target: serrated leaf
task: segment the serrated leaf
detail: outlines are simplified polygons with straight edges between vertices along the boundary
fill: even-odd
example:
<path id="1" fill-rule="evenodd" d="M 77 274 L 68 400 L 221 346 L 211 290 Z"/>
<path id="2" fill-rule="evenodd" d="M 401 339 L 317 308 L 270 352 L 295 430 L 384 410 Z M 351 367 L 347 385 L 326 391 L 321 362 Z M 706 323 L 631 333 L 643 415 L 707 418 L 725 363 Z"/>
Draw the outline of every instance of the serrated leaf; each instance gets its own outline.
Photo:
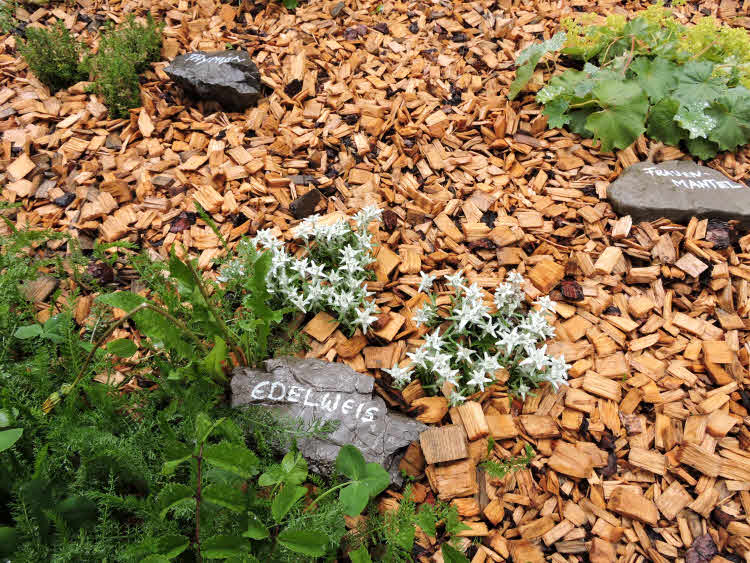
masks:
<path id="1" fill-rule="evenodd" d="M 159 494 L 156 501 L 156 508 L 161 518 L 164 519 L 169 511 L 181 505 L 194 501 L 194 490 L 185 485 L 176 483 L 168 483 Z"/>
<path id="2" fill-rule="evenodd" d="M 573 132 L 585 138 L 589 138 L 593 136 L 592 132 L 586 129 L 586 122 L 588 118 L 595 110 L 594 108 L 590 107 L 588 108 L 578 109 L 573 111 L 569 111 L 568 116 L 568 128 Z"/>
<path id="3" fill-rule="evenodd" d="M 700 159 L 705 161 L 713 159 L 719 153 L 719 148 L 717 144 L 707 139 L 699 138 L 695 139 L 687 139 L 685 142 L 687 148 L 690 153 Z"/>
<path id="4" fill-rule="evenodd" d="M 609 152 L 614 148 L 623 149 L 632 144 L 645 129 L 645 121 L 649 106 L 648 98 L 645 92 L 636 84 L 627 82 L 623 83 L 612 80 L 601 81 L 591 92 L 602 109 L 589 115 L 586 121 L 586 128 L 592 132 L 595 138 L 601 140 L 602 152 Z"/>
<path id="5" fill-rule="evenodd" d="M 0 453 L 8 449 L 14 445 L 21 437 L 23 433 L 23 428 L 15 428 L 11 429 L 0 431 Z"/>
<path id="6" fill-rule="evenodd" d="M 173 534 L 159 537 L 157 541 L 156 548 L 162 556 L 169 558 L 176 558 L 190 546 L 190 540 L 186 537 L 181 535 Z"/>
<path id="7" fill-rule="evenodd" d="M 279 534 L 277 539 L 280 544 L 292 551 L 313 557 L 320 557 L 325 555 L 327 546 L 329 542 L 328 538 L 322 534 L 306 531 L 297 530 L 293 531 L 285 530 Z"/>
<path id="8" fill-rule="evenodd" d="M 560 50 L 565 42 L 567 35 L 563 32 L 558 32 L 550 39 L 537 44 L 530 45 L 520 53 L 516 60 L 516 64 L 518 67 L 515 80 L 510 84 L 508 98 L 512 101 L 526 85 L 532 76 L 536 66 L 543 56 L 547 53 Z"/>
<path id="9" fill-rule="evenodd" d="M 467 557 L 462 553 L 448 543 L 444 543 L 442 546 L 441 551 L 443 558 L 444 563 L 470 563 Z"/>
<path id="10" fill-rule="evenodd" d="M 25 340 L 41 336 L 43 333 L 43 327 L 39 324 L 33 324 L 29 325 L 20 327 L 14 332 L 13 336 L 17 339 L 21 340 Z"/>
<path id="11" fill-rule="evenodd" d="M 176 255 L 174 245 L 170 254 L 169 265 L 169 270 L 171 278 L 176 282 L 179 293 L 184 297 L 191 295 L 196 288 L 196 282 L 188 266 L 179 259 Z"/>
<path id="12" fill-rule="evenodd" d="M 131 356 L 136 353 L 137 347 L 132 340 L 125 338 L 121 338 L 109 342 L 106 346 L 107 351 L 112 354 L 119 357 L 126 358 Z"/>
<path id="13" fill-rule="evenodd" d="M 214 346 L 202 361 L 201 366 L 204 371 L 210 375 L 213 379 L 220 380 L 225 378 L 224 367 L 225 363 L 228 358 L 228 349 L 226 343 L 222 337 L 214 336 Z"/>
<path id="14" fill-rule="evenodd" d="M 226 419 L 222 418 L 212 421 L 205 413 L 201 412 L 196 415 L 195 426 L 196 443 L 200 444 L 206 441 L 215 428 L 222 424 Z"/>
<path id="15" fill-rule="evenodd" d="M 637 57 L 632 63 L 630 68 L 637 76 L 636 80 L 641 87 L 648 95 L 652 104 L 656 104 L 668 95 L 675 87 L 675 73 L 677 66 L 666 58 L 658 57 L 651 59 L 644 57 Z"/>
<path id="16" fill-rule="evenodd" d="M 709 104 L 705 102 L 700 101 L 687 104 L 682 104 L 676 114 L 674 120 L 677 123 L 688 132 L 690 139 L 701 138 L 707 137 L 712 129 L 716 126 L 716 121 L 705 112 Z"/>
<path id="17" fill-rule="evenodd" d="M 663 99 L 652 108 L 650 112 L 647 124 L 647 135 L 666 144 L 677 146 L 681 140 L 688 138 L 688 132 L 679 126 L 675 120 L 675 116 L 678 110 L 680 105 L 678 101 L 670 97 Z"/>
<path id="18" fill-rule="evenodd" d="M 98 296 L 95 300 L 99 302 L 114 308 L 120 309 L 127 312 L 131 311 L 148 300 L 132 292 L 126 291 L 119 291 L 117 292 Z"/>
<path id="19" fill-rule="evenodd" d="M 241 536 L 227 535 L 218 535 L 201 540 L 201 553 L 204 559 L 224 559 L 241 556 L 249 550 L 248 541 Z"/>
<path id="20" fill-rule="evenodd" d="M 248 526 L 247 531 L 242 534 L 245 537 L 257 540 L 261 540 L 270 536 L 270 532 L 257 515 L 252 512 L 248 512 Z"/>
<path id="21" fill-rule="evenodd" d="M 261 475 L 258 482 L 259 486 L 272 486 L 281 483 L 295 485 L 303 483 L 307 477 L 308 471 L 308 466 L 307 462 L 299 452 L 288 452 L 282 460 L 281 464 L 274 465 Z"/>
<path id="22" fill-rule="evenodd" d="M 437 517 L 432 508 L 427 506 L 423 505 L 415 516 L 415 522 L 427 536 L 434 537 L 436 536 Z"/>
<path id="23" fill-rule="evenodd" d="M 229 485 L 216 483 L 206 486 L 202 492 L 203 499 L 213 504 L 227 508 L 238 513 L 243 513 L 246 509 L 246 496 L 242 491 L 235 487 Z"/>
<path id="24" fill-rule="evenodd" d="M 366 546 L 362 545 L 356 550 L 352 551 L 348 554 L 351 560 L 351 563 L 372 563 L 372 560 L 367 550 Z"/>
<path id="25" fill-rule="evenodd" d="M 733 150 L 739 146 L 746 144 L 750 138 L 750 91 L 742 87 L 730 89 L 726 95 L 722 96 L 712 104 L 706 113 L 714 121 L 716 125 L 707 137 L 719 146 L 720 150 Z"/>
<path id="26" fill-rule="evenodd" d="M 258 459 L 252 452 L 245 447 L 225 442 L 216 445 L 208 445 L 204 447 L 203 456 L 204 460 L 213 465 L 231 472 L 243 478 L 247 479 L 258 473 Z"/>
<path id="27" fill-rule="evenodd" d="M 548 128 L 560 128 L 567 124 L 570 120 L 570 118 L 566 113 L 569 108 L 569 103 L 565 100 L 561 98 L 552 100 L 545 104 L 543 113 L 548 117 Z"/>
<path id="28" fill-rule="evenodd" d="M 708 61 L 690 61 L 676 71 L 677 85 L 675 91 L 672 96 L 681 101 L 682 105 L 694 105 L 707 104 L 726 93 L 727 89 L 724 78 L 714 75 L 715 64 Z"/>
<path id="29" fill-rule="evenodd" d="M 280 522 L 297 502 L 307 494 L 307 489 L 304 487 L 286 485 L 278 491 L 272 502 L 271 509 L 272 516 L 276 522 Z"/>

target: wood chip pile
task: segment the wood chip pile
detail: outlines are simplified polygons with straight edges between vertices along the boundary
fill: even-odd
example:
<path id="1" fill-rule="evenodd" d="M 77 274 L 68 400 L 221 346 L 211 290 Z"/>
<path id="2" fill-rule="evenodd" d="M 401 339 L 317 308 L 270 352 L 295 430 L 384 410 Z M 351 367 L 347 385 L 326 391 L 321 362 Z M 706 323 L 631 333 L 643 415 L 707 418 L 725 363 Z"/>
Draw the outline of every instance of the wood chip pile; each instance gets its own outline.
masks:
<path id="1" fill-rule="evenodd" d="M 72 5 L 43 8 L 22 15 L 33 23 L 48 24 L 57 18 L 92 43 L 97 23 L 148 7 L 165 22 L 163 57 L 142 80 L 143 105 L 126 120 L 109 120 L 106 107 L 81 84 L 50 97 L 17 56 L 15 35 L 2 39 L 0 98 L 2 199 L 22 206 L 2 213 L 18 227 L 64 229 L 90 249 L 94 241 L 132 241 L 166 257 L 170 248 L 185 249 L 207 273 L 222 252 L 217 236 L 196 215 L 196 202 L 206 209 L 230 243 L 268 227 L 291 242 L 299 214 L 291 203 L 308 193 L 318 213 L 338 218 L 373 203 L 385 209 L 371 288 L 383 313 L 374 332 L 347 338 L 322 314 L 304 323 L 311 340 L 310 356 L 344 362 L 377 378 L 376 388 L 389 404 L 435 426 L 408 450 L 401 467 L 416 478 L 414 494 L 418 502 L 452 501 L 470 529 L 461 535 L 480 542 L 468 550 L 473 561 L 716 562 L 750 560 L 750 395 L 746 390 L 750 357 L 750 236 L 723 223 L 697 218 L 682 226 L 665 220 L 637 224 L 613 213 L 606 199 L 607 186 L 627 165 L 650 158 L 657 162 L 685 157 L 679 150 L 640 139 L 629 149 L 604 155 L 590 142 L 562 130 L 550 130 L 531 94 L 511 104 L 504 95 L 515 75 L 513 61 L 520 49 L 555 32 L 560 18 L 577 12 L 628 13 L 614 1 L 417 3 L 308 2 L 291 14 L 274 2 L 239 7 L 210 0 L 112 4 L 113 12 L 81 0 Z M 526 277 L 529 302 L 549 293 L 556 302 L 556 339 L 548 348 L 572 364 L 569 387 L 543 390 L 521 404 L 498 386 L 453 409 L 443 397 L 428 397 L 416 382 L 399 393 L 382 372 L 419 344 L 424 333 L 411 319 L 425 297 L 417 291 L 420 270 L 440 276 L 459 270 L 489 292 L 514 268 Z M 219 51 L 229 44 L 248 51 L 260 68 L 268 96 L 246 114 L 226 113 L 212 103 L 187 99 L 162 71 L 170 58 L 190 50 Z M 750 28 L 750 0 L 710 0 L 676 8 L 685 21 L 708 13 Z M 527 442 L 538 452 L 530 467 L 501 479 L 490 478 L 477 464 L 487 454 L 489 437 L 498 459 L 521 455 Z M 722 155 L 709 165 L 740 182 L 747 175 L 748 152 Z M 419 534 L 421 561 L 441 561 L 436 539 Z M 52 290 L 48 279 L 32 288 L 41 308 Z M 530 85 L 537 89 L 549 74 L 540 66 Z M 84 297 L 75 317 L 83 323 L 89 311 Z M 437 283 L 444 304 L 448 302 L 447 286 Z M 393 492 L 383 505 L 392 507 L 400 498 Z M 629 1 L 630 12 L 646 6 Z"/>

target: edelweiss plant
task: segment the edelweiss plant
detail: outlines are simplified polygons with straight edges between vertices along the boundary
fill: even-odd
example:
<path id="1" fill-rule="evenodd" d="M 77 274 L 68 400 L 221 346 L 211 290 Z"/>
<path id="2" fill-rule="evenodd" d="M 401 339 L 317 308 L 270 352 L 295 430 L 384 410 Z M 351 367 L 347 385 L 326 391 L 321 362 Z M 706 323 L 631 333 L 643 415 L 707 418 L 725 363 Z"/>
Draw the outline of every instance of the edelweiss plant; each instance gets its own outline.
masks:
<path id="1" fill-rule="evenodd" d="M 444 277 L 455 290 L 447 316 L 439 315 L 435 294 L 429 293 L 430 301 L 415 312 L 413 319 L 418 326 L 444 326 L 428 334 L 423 345 L 407 355 L 411 361 L 409 366 L 395 366 L 385 371 L 391 375 L 395 385 L 402 387 L 410 382 L 416 374 L 427 390 L 436 392 L 447 383 L 452 387 L 451 404 L 462 403 L 468 395 L 484 389 L 495 382 L 503 370 L 508 372 L 507 384 L 511 393 L 525 399 L 526 395 L 545 381 L 557 387 L 567 380 L 568 367 L 563 358 L 555 358 L 546 353 L 546 344 L 539 345 L 554 335 L 554 329 L 545 318 L 545 313 L 553 310 L 555 304 L 546 295 L 535 302 L 539 309 L 526 312 L 522 307 L 523 295 L 521 287 L 524 278 L 515 271 L 510 272 L 505 283 L 499 284 L 494 295 L 495 311 L 484 301 L 482 291 L 475 283 L 468 285 L 460 272 Z M 422 280 L 418 290 L 425 292 L 430 290 L 436 278 L 421 272 Z"/>
<path id="2" fill-rule="evenodd" d="M 348 221 L 342 220 L 332 224 L 325 224 L 317 214 L 304 219 L 296 230 L 297 237 L 303 240 L 305 245 L 305 256 L 298 258 L 290 254 L 286 249 L 283 242 L 274 236 L 270 229 L 260 230 L 254 238 L 242 242 L 238 251 L 240 258 L 228 264 L 222 271 L 222 282 L 244 274 L 245 270 L 242 255 L 257 248 L 271 252 L 272 264 L 268 276 L 268 287 L 270 292 L 303 313 L 313 313 L 324 311 L 334 314 L 344 330 L 351 334 L 359 327 L 365 334 L 371 324 L 375 322 L 378 309 L 368 298 L 372 294 L 362 286 L 372 273 L 367 268 L 373 261 L 372 251 L 373 245 L 372 237 L 367 228 L 372 221 L 379 220 L 382 211 L 375 206 L 368 206 L 359 211 L 354 217 L 356 227 L 352 227 Z"/>

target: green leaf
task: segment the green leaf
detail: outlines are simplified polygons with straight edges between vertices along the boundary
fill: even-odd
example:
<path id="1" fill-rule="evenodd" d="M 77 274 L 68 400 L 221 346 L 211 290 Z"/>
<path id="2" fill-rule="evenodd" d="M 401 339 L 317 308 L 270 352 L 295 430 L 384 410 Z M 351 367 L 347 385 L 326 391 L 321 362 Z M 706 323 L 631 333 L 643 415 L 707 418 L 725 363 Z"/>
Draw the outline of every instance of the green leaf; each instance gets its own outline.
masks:
<path id="1" fill-rule="evenodd" d="M 649 106 L 648 98 L 645 92 L 636 84 L 628 82 L 620 82 L 612 80 L 606 80 L 599 83 L 592 91 L 593 96 L 598 102 L 602 109 L 591 114 L 586 121 L 586 128 L 593 132 L 596 139 L 601 139 L 602 152 L 609 152 L 614 148 L 623 149 L 632 144 L 645 129 L 644 125 Z"/>
<path id="2" fill-rule="evenodd" d="M 225 442 L 215 445 L 208 445 L 204 447 L 203 456 L 204 460 L 211 464 L 220 468 L 231 472 L 243 478 L 247 479 L 258 473 L 258 459 L 250 450 L 245 447 Z"/>
<path id="3" fill-rule="evenodd" d="M 168 476 L 173 474 L 178 466 L 191 458 L 193 453 L 192 449 L 186 445 L 179 442 L 174 442 L 166 448 L 165 455 L 169 459 L 162 464 L 162 474 Z"/>
<path id="4" fill-rule="evenodd" d="M 185 485 L 176 483 L 168 483 L 159 494 L 156 501 L 156 507 L 161 518 L 164 519 L 169 511 L 180 505 L 192 502 L 194 501 L 194 490 Z"/>
<path id="5" fill-rule="evenodd" d="M 717 144 L 707 139 L 698 138 L 696 139 L 688 139 L 685 143 L 689 152 L 700 159 L 705 161 L 713 159 L 719 153 L 719 148 Z"/>
<path id="6" fill-rule="evenodd" d="M 548 128 L 560 128 L 567 124 L 570 120 L 570 118 L 566 113 L 569 108 L 569 103 L 565 100 L 561 98 L 549 101 L 544 107 L 544 113 L 548 118 Z"/>
<path id="7" fill-rule="evenodd" d="M 322 534 L 306 531 L 294 531 L 284 530 L 277 538 L 279 543 L 292 551 L 313 557 L 322 557 L 326 552 L 326 548 L 329 542 L 328 537 Z"/>
<path id="8" fill-rule="evenodd" d="M 96 298 L 97 301 L 108 306 L 129 312 L 131 311 L 140 305 L 147 302 L 148 300 L 132 292 L 126 291 L 117 291 L 119 292 L 101 295 Z"/>
<path id="9" fill-rule="evenodd" d="M 225 363 L 228 358 L 228 349 L 225 341 L 220 336 L 214 336 L 214 346 L 202 361 L 201 364 L 202 369 L 214 379 L 219 380 L 225 379 L 224 367 Z"/>
<path id="10" fill-rule="evenodd" d="M 41 336 L 43 333 L 43 327 L 39 324 L 33 324 L 31 325 L 23 326 L 18 328 L 14 333 L 14 337 L 20 340 L 25 340 Z"/>
<path id="11" fill-rule="evenodd" d="M 446 563 L 470 563 L 467 557 L 462 553 L 448 543 L 443 543 L 441 550 L 443 557 L 443 561 Z"/>
<path id="12" fill-rule="evenodd" d="M 296 9 L 298 5 L 298 0 L 283 0 L 283 4 L 287 9 L 292 10 Z"/>
<path id="13" fill-rule="evenodd" d="M 537 44 L 533 44 L 522 51 L 516 59 L 516 64 L 518 68 L 515 79 L 510 86 L 508 97 L 512 101 L 526 85 L 532 76 L 536 66 L 543 56 L 548 53 L 560 50 L 565 42 L 567 37 L 564 32 L 558 32 L 550 39 Z"/>
<path id="14" fill-rule="evenodd" d="M 683 103 L 675 115 L 675 121 L 689 133 L 689 138 L 691 139 L 707 137 L 712 129 L 716 126 L 716 121 L 711 117 L 705 111 L 709 104 L 703 101 L 685 104 Z"/>
<path id="15" fill-rule="evenodd" d="M 176 281 L 178 290 L 181 296 L 186 297 L 190 296 L 196 288 L 196 282 L 191 272 L 189 267 L 176 256 L 175 247 L 173 246 L 170 254 L 169 267 L 170 276 Z"/>
<path id="16" fill-rule="evenodd" d="M 16 551 L 18 535 L 16 529 L 12 527 L 0 526 L 0 557 L 9 557 Z"/>
<path id="17" fill-rule="evenodd" d="M 270 536 L 270 532 L 257 515 L 252 512 L 248 512 L 248 530 L 242 534 L 245 537 L 257 540 L 261 540 Z"/>
<path id="18" fill-rule="evenodd" d="M 223 423 L 225 419 L 223 418 L 213 421 L 204 413 L 202 412 L 197 414 L 195 424 L 196 443 L 201 444 L 205 442 L 213 431 L 216 428 Z"/>
<path id="19" fill-rule="evenodd" d="M 108 352 L 119 357 L 128 358 L 137 352 L 137 346 L 132 340 L 125 338 L 121 338 L 109 342 L 106 346 Z"/>
<path id="20" fill-rule="evenodd" d="M 181 535 L 173 534 L 159 537 L 156 546 L 156 548 L 161 555 L 167 558 L 176 558 L 190 546 L 190 540 L 186 537 Z"/>
<path id="21" fill-rule="evenodd" d="M 337 456 L 336 463 L 336 468 L 338 472 L 354 480 L 359 479 L 365 475 L 366 465 L 363 455 L 354 445 L 345 445 L 340 450 Z"/>
<path id="22" fill-rule="evenodd" d="M 419 511 L 415 517 L 415 522 L 427 536 L 435 537 L 437 533 L 436 529 L 437 523 L 437 518 L 435 512 L 429 505 L 423 504 Z"/>
<path id="23" fill-rule="evenodd" d="M 361 545 L 357 550 L 352 551 L 348 554 L 351 560 L 351 563 L 372 563 L 372 560 L 367 550 L 365 545 Z"/>
<path id="24" fill-rule="evenodd" d="M 281 483 L 295 485 L 303 483 L 307 477 L 308 471 L 308 464 L 301 454 L 298 452 L 289 451 L 284 457 L 280 465 L 276 464 L 271 467 L 259 477 L 258 484 L 261 486 L 272 486 Z"/>
<path id="25" fill-rule="evenodd" d="M 727 89 L 724 79 L 714 74 L 715 64 L 708 61 L 690 61 L 684 65 L 676 72 L 677 86 L 672 96 L 680 101 L 684 105 L 707 104 L 726 93 Z"/>
<path id="26" fill-rule="evenodd" d="M 650 112 L 647 124 L 647 135 L 655 139 L 670 145 L 679 146 L 680 141 L 688 137 L 688 133 L 675 122 L 675 115 L 679 109 L 679 102 L 673 98 L 669 97 L 663 99 L 652 108 Z"/>
<path id="27" fill-rule="evenodd" d="M 271 510 L 272 516 L 276 522 L 280 522 L 297 502 L 307 494 L 307 488 L 298 486 L 286 485 L 281 488 L 272 501 Z"/>
<path id="28" fill-rule="evenodd" d="M 378 495 L 390 485 L 390 474 L 379 464 L 372 462 L 366 464 L 365 475 L 362 481 L 368 488 L 371 497 L 374 497 Z"/>
<path id="29" fill-rule="evenodd" d="M 750 91 L 742 87 L 732 89 L 713 103 L 706 113 L 716 123 L 715 127 L 707 137 L 717 144 L 721 150 L 733 150 L 739 146 L 746 144 L 750 138 Z"/>
<path id="30" fill-rule="evenodd" d="M 354 481 L 340 491 L 340 501 L 345 514 L 352 517 L 357 516 L 364 510 L 370 499 L 369 488 L 363 481 Z"/>
<path id="31" fill-rule="evenodd" d="M 247 540 L 240 536 L 228 535 L 218 535 L 210 537 L 201 541 L 201 553 L 204 559 L 226 559 L 230 557 L 242 556 L 250 549 Z"/>
<path id="32" fill-rule="evenodd" d="M 140 563 L 170 563 L 170 559 L 164 555 L 156 554 L 152 554 L 140 560 Z"/>
<path id="33" fill-rule="evenodd" d="M 20 428 L 7 429 L 9 430 L 0 431 L 0 453 L 8 449 L 14 445 L 21 437 L 24 429 Z"/>
<path id="34" fill-rule="evenodd" d="M 77 529 L 88 523 L 92 523 L 96 520 L 97 514 L 97 504 L 84 496 L 76 495 L 67 498 L 60 502 L 55 509 L 72 529 Z"/>
<path id="35" fill-rule="evenodd" d="M 655 104 L 668 95 L 675 87 L 675 71 L 678 67 L 666 58 L 658 57 L 651 59 L 644 57 L 637 57 L 632 63 L 630 68 L 637 76 L 637 82 L 648 95 L 652 104 Z"/>
<path id="36" fill-rule="evenodd" d="M 202 492 L 203 499 L 209 502 L 229 509 L 238 513 L 243 513 L 246 509 L 246 496 L 242 491 L 235 487 L 225 484 L 217 484 L 206 485 Z"/>
<path id="37" fill-rule="evenodd" d="M 573 132 L 585 138 L 589 138 L 593 136 L 591 131 L 585 128 L 588 117 L 594 113 L 595 108 L 591 107 L 586 108 L 570 111 L 568 115 L 569 122 L 568 123 L 568 128 Z"/>

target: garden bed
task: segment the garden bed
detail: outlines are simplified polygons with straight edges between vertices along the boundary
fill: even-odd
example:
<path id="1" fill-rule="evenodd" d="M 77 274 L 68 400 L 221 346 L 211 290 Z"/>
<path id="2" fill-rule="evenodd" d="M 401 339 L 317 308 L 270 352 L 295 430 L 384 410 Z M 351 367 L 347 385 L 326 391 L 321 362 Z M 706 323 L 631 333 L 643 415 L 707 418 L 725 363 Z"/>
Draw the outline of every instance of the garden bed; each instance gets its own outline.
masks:
<path id="1" fill-rule="evenodd" d="M 45 25 L 58 18 L 88 42 L 95 23 L 148 9 L 164 25 L 162 57 L 141 76 L 142 107 L 131 110 L 129 119 L 110 119 L 105 106 L 80 83 L 52 96 L 23 65 L 13 33 L 3 39 L 0 121 L 4 175 L 3 201 L 22 204 L 3 212 L 0 234 L 27 227 L 68 232 L 87 251 L 99 243 L 129 242 L 156 258 L 192 257 L 208 279 L 219 275 L 212 262 L 227 254 L 219 235 L 231 246 L 265 228 L 295 251 L 302 247 L 294 229 L 301 223 L 294 201 L 312 192 L 314 211 L 331 223 L 373 204 L 383 210 L 382 223 L 370 225 L 375 244 L 374 279 L 366 283 L 380 312 L 372 330 L 347 334 L 324 313 L 295 318 L 310 344 L 305 356 L 344 363 L 375 378 L 375 388 L 390 407 L 441 429 L 410 447 L 402 464 L 417 503 L 450 500 L 469 529 L 460 532 L 472 561 L 593 561 L 710 561 L 750 555 L 750 440 L 746 384 L 750 359 L 750 236 L 736 225 L 700 217 L 680 225 L 665 219 L 640 223 L 616 215 L 607 200 L 607 188 L 627 166 L 648 159 L 659 162 L 687 157 L 682 151 L 641 137 L 629 148 L 603 154 L 594 142 L 560 129 L 549 129 L 541 107 L 526 90 L 511 102 L 506 97 L 520 49 L 554 34 L 561 18 L 585 11 L 628 13 L 615 2 L 514 3 L 509 0 L 448 5 L 303 3 L 292 13 L 278 4 L 160 3 L 121 2 L 109 13 L 84 0 L 72 5 L 43 7 L 22 16 Z M 549 318 L 557 332 L 546 351 L 570 364 L 568 386 L 545 386 L 523 400 L 510 397 L 505 383 L 488 387 L 457 408 L 441 393 L 428 395 L 417 380 L 398 390 L 387 372 L 420 345 L 428 329 L 413 318 L 425 299 L 420 272 L 434 276 L 438 304 L 446 305 L 453 290 L 443 277 L 461 270 L 467 281 L 490 293 L 514 270 L 525 277 L 523 289 L 529 304 L 549 295 L 556 304 Z M 243 114 L 223 112 L 216 104 L 186 98 L 163 71 L 171 58 L 191 50 L 221 50 L 246 48 L 260 70 L 267 97 Z M 54 283 L 35 282 L 29 293 L 43 323 L 78 289 L 74 318 L 81 326 L 89 321 L 95 296 L 68 278 L 54 294 Z M 749 0 L 687 3 L 674 11 L 685 22 L 710 13 L 733 25 L 750 27 Z M 93 260 L 89 270 L 110 288 L 143 289 L 121 250 L 112 270 Z M 498 459 L 523 456 L 529 443 L 537 453 L 528 466 L 501 478 L 476 468 L 489 451 Z M 737 182 L 745 181 L 750 164 L 747 147 L 705 163 Z M 441 542 L 418 531 L 419 556 L 428 561 Z M 130 390 L 140 387 L 124 360 L 116 375 Z M 397 506 L 401 494 L 392 488 L 380 499 L 384 508 Z M 541 64 L 529 87 L 538 90 L 550 73 Z M 39 252 L 65 252 L 53 242 Z M 132 336 L 123 328 L 114 337 Z"/>

